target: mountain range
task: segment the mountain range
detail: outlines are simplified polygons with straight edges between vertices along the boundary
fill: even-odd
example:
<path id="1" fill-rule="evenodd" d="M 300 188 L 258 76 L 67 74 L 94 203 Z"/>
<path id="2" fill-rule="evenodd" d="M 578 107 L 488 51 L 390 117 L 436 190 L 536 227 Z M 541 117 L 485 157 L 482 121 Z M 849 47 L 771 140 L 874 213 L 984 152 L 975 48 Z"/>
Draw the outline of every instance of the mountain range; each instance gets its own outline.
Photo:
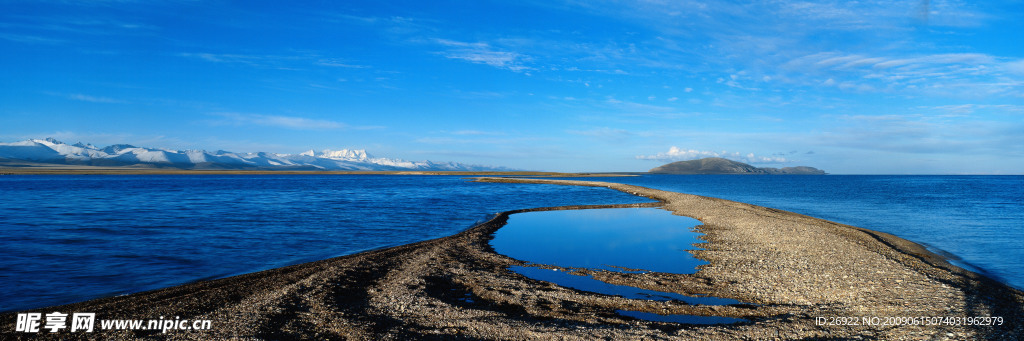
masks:
<path id="1" fill-rule="evenodd" d="M 713 157 L 694 160 L 680 161 L 667 164 L 651 169 L 648 173 L 671 174 L 769 174 L 792 175 L 823 175 L 827 173 L 814 167 L 801 166 L 778 168 L 759 168 L 748 164 L 722 158 L 717 158 Z"/>
<path id="2" fill-rule="evenodd" d="M 51 138 L 0 143 L 0 160 L 13 161 L 26 161 L 35 163 L 75 165 L 194 169 L 321 170 L 380 171 L 422 170 L 439 171 L 503 171 L 507 168 L 463 164 L 454 162 L 412 161 L 375 157 L 362 150 L 345 149 L 337 150 L 308 151 L 298 154 L 282 154 L 261 152 L 253 153 L 237 153 L 220 150 L 213 152 L 202 150 L 176 150 L 138 147 L 125 144 L 110 145 L 102 148 L 89 144 L 78 143 L 70 145 Z"/>

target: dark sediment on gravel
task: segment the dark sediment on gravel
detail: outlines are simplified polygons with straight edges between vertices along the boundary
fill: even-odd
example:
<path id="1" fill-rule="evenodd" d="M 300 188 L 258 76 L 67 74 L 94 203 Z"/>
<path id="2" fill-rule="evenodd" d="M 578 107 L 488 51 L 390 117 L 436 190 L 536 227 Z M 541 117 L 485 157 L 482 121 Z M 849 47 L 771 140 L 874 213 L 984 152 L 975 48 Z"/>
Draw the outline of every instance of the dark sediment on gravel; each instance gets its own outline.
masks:
<path id="1" fill-rule="evenodd" d="M 536 210 L 655 206 L 651 204 L 544 208 L 501 213 L 489 221 L 452 236 L 407 245 L 221 279 L 43 309 L 34 312 L 95 312 L 98 319 L 153 319 L 179 316 L 183 319 L 212 321 L 211 331 L 98 331 L 94 333 L 14 333 L 15 313 L 1 314 L 0 338 L 129 339 L 144 337 L 179 339 L 530 339 L 759 339 L 850 338 L 883 339 L 1015 339 L 1024 334 L 1024 292 L 954 266 L 916 244 L 886 234 L 777 210 L 729 201 L 620 184 L 582 181 L 488 178 L 481 181 L 538 183 L 607 187 L 660 200 L 666 209 L 704 222 L 698 229 L 709 243 L 692 253 L 708 262 L 696 274 L 634 273 L 591 271 L 586 273 L 605 282 L 658 291 L 729 298 L 753 304 L 717 306 L 689 305 L 679 301 L 638 300 L 578 291 L 523 277 L 508 270 L 508 266 L 528 264 L 495 253 L 487 243 L 511 214 Z M 641 312 L 742 318 L 751 322 L 727 325 L 689 325 L 638 320 L 615 313 L 620 310 Z M 881 325 L 891 317 L 985 317 L 1001 317 L 1002 326 L 972 326 L 961 323 L 926 325 L 934 320 Z M 818 325 L 846 317 L 879 324 Z"/>

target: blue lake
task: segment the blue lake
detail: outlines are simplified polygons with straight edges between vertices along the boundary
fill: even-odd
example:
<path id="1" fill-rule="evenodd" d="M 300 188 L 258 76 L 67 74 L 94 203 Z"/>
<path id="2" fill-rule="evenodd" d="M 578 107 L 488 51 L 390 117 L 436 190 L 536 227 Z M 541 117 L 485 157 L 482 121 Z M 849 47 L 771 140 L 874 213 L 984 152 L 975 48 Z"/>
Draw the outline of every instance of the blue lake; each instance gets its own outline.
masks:
<path id="1" fill-rule="evenodd" d="M 593 180 L 625 183 L 658 189 L 715 197 L 780 209 L 892 234 L 928 246 L 934 251 L 953 258 L 958 265 L 1003 281 L 1018 288 L 1024 288 L 1024 176 L 852 175 L 802 176 L 690 175 L 644 175 L 637 177 L 613 177 Z"/>
<path id="2" fill-rule="evenodd" d="M 0 311 L 23 310 L 163 287 L 205 279 L 217 278 L 450 235 L 502 211 L 546 206 L 636 203 L 650 201 L 610 189 L 551 185 L 477 183 L 450 176 L 195 175 L 191 176 L 6 176 L 0 176 L 0 256 Z M 1024 287 L 1024 176 L 693 176 L 647 175 L 598 179 L 716 197 L 782 209 L 890 233 L 946 251 L 979 269 L 1019 287 Z"/>
<path id="3" fill-rule="evenodd" d="M 475 183 L 454 176 L 283 175 L 91 176 L 0 176 L 0 285 L 0 311 L 22 310 L 165 287 L 205 279 L 218 278 L 451 235 L 490 218 L 497 212 L 523 208 L 583 204 L 609 204 L 651 202 L 646 199 L 607 189 L 548 185 Z"/>

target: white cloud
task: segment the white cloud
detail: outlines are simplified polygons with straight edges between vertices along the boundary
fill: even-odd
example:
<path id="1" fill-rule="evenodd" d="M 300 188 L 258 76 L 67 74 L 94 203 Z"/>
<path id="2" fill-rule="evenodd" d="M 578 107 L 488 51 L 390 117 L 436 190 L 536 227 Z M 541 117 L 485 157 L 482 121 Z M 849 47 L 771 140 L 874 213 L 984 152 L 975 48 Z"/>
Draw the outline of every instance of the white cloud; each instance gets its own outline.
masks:
<path id="1" fill-rule="evenodd" d="M 763 156 L 758 156 L 752 153 L 746 153 L 722 151 L 704 151 L 692 149 L 682 149 L 672 145 L 668 152 L 664 152 L 651 155 L 642 155 L 636 156 L 637 159 L 646 160 L 653 160 L 665 162 L 669 162 L 698 159 L 712 157 L 718 157 L 746 163 L 785 163 L 790 161 L 786 158 L 778 156 L 769 157 Z"/>

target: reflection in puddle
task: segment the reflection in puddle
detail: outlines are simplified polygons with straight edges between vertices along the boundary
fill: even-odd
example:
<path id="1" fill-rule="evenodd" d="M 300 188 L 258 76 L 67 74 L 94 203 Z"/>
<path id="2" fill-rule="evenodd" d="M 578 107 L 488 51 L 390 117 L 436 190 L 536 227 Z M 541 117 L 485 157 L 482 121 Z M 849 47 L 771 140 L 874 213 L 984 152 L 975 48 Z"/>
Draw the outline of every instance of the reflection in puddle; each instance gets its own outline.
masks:
<path id="1" fill-rule="evenodd" d="M 528 262 L 571 268 L 582 268 L 630 273 L 636 270 L 683 274 L 691 274 L 697 271 L 696 267 L 708 263 L 695 257 L 686 250 L 698 250 L 694 244 L 704 243 L 692 229 L 702 223 L 695 219 L 672 215 L 669 211 L 651 208 L 603 209 L 546 211 L 511 214 L 506 225 L 496 231 L 490 244 L 497 253 Z M 694 305 L 734 305 L 743 303 L 733 299 L 713 297 L 689 296 L 606 283 L 589 276 L 574 275 L 560 271 L 533 267 L 511 266 L 510 270 L 526 277 L 578 290 L 618 296 L 626 298 L 664 301 L 675 300 Z M 750 321 L 738 318 L 686 315 L 662 315 L 635 311 L 617 310 L 618 314 L 643 320 L 692 324 L 726 324 Z"/>
<path id="2" fill-rule="evenodd" d="M 663 315 L 645 312 L 630 311 L 622 310 L 618 310 L 615 312 L 621 315 L 649 321 L 691 324 L 711 325 L 712 324 L 729 324 L 745 322 L 751 322 L 748 320 L 728 317 L 714 316 L 682 315 L 683 314 L 671 315 Z"/>
<path id="3" fill-rule="evenodd" d="M 615 295 L 631 299 L 641 299 L 662 301 L 675 300 L 694 305 L 720 305 L 741 304 L 741 302 L 733 299 L 704 296 L 690 296 L 674 293 L 649 290 L 623 285 L 617 285 L 604 282 L 591 277 L 571 274 L 561 271 L 531 267 L 513 266 L 508 268 L 517 273 L 532 279 L 554 283 L 560 286 L 578 290 L 610 295 Z"/>
<path id="4" fill-rule="evenodd" d="M 652 208 L 618 208 L 610 209 L 570 210 L 531 212 L 510 215 L 507 224 L 496 232 L 491 244 L 498 253 L 532 263 L 556 265 L 562 267 L 586 268 L 623 272 L 622 268 L 681 274 L 691 274 L 696 272 L 696 267 L 708 263 L 695 257 L 685 250 L 697 250 L 694 244 L 703 242 L 691 228 L 701 224 L 697 219 L 672 215 L 669 211 Z"/>

